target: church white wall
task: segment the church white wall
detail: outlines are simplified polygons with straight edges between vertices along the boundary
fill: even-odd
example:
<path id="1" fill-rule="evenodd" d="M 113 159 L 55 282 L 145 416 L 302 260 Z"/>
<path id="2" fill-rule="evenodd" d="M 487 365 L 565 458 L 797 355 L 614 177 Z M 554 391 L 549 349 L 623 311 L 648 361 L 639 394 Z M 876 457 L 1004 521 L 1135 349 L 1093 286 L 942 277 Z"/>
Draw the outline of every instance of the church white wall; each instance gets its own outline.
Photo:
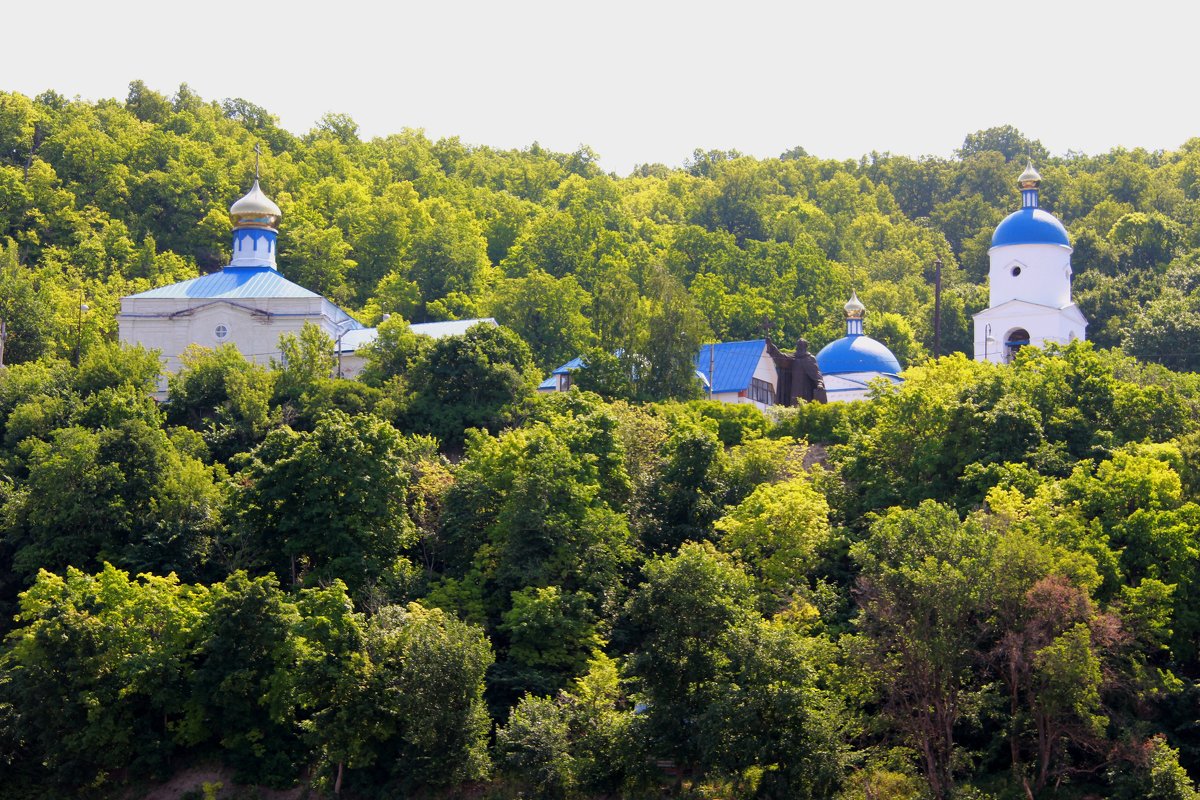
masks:
<path id="1" fill-rule="evenodd" d="M 865 399 L 870 395 L 871 389 L 870 383 L 878 379 L 882 379 L 894 385 L 900 384 L 900 379 L 874 372 L 857 372 L 823 376 L 828 402 L 851 402 Z"/>
<path id="2" fill-rule="evenodd" d="M 359 377 L 366 365 L 366 361 L 364 357 L 355 351 L 350 353 L 344 353 L 340 356 L 340 368 L 341 376 L 348 379 L 353 379 Z M 339 367 L 335 367 L 336 371 Z"/>
<path id="3" fill-rule="evenodd" d="M 770 355 L 765 345 L 752 377 L 763 381 L 771 385 L 774 390 L 777 398 L 779 388 L 778 384 L 779 380 L 778 370 L 773 359 Z"/>
<path id="4" fill-rule="evenodd" d="M 1060 245 L 1046 244 L 1022 244 L 993 247 L 989 252 L 989 307 L 995 307 L 1011 300 L 1020 300 L 1056 308 L 1071 304 L 1071 249 Z"/>
<path id="5" fill-rule="evenodd" d="M 1029 333 L 1030 346 L 1043 347 L 1048 343 L 1066 344 L 1073 340 L 1086 338 L 1086 321 L 1074 303 L 1058 309 L 1017 300 L 1013 300 L 995 308 L 990 308 L 974 316 L 974 344 L 975 360 L 1006 364 L 1009 356 L 1004 345 L 1015 329 L 1023 329 Z M 989 332 L 994 341 L 987 341 Z"/>
<path id="6" fill-rule="evenodd" d="M 724 403 L 733 404 L 748 404 L 753 405 L 762 411 L 769 407 L 767 404 L 756 401 L 746 396 L 742 396 L 739 392 L 734 391 L 732 392 L 724 392 L 714 393 L 711 398 L 712 400 Z M 705 399 L 708 399 L 706 394 Z"/>
<path id="7" fill-rule="evenodd" d="M 286 333 L 299 334 L 305 323 L 317 323 L 332 339 L 337 337 L 337 325 L 328 312 L 332 305 L 321 297 L 308 298 L 269 298 L 246 301 L 202 301 L 167 298 L 124 298 L 118 319 L 120 342 L 160 350 L 164 372 L 176 373 L 183 367 L 179 356 L 192 344 L 210 348 L 227 343 L 233 344 L 249 361 L 265 365 L 279 358 L 279 337 Z M 219 327 L 224 327 L 224 337 L 220 335 Z"/>

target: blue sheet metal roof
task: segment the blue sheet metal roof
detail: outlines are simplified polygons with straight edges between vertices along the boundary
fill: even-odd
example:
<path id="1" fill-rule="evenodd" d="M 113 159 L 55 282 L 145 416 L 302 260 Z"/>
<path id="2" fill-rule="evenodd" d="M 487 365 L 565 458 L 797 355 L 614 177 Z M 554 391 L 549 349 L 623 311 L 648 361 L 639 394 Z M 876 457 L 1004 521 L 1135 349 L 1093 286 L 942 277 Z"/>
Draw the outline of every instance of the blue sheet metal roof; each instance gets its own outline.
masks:
<path id="1" fill-rule="evenodd" d="M 711 358 L 713 393 L 721 393 L 747 390 L 767 342 L 763 340 L 738 341 L 703 345 L 694 362 L 696 372 L 706 377 L 710 374 L 710 352 Z"/>
<path id="2" fill-rule="evenodd" d="M 819 369 L 823 375 L 836 375 L 842 373 L 874 372 L 889 375 L 897 375 L 901 370 L 899 362 L 886 346 L 871 337 L 859 334 L 851 334 L 830 343 L 819 352 L 816 357 Z"/>
<path id="3" fill-rule="evenodd" d="M 575 369 L 580 369 L 584 367 L 583 360 L 581 357 L 577 357 L 555 369 L 551 374 L 556 375 L 566 374 Z"/>
<path id="4" fill-rule="evenodd" d="M 316 298 L 321 296 L 286 279 L 277 270 L 267 267 L 225 267 L 221 271 L 143 292 L 132 296 L 136 298 L 159 299 L 226 299 L 279 298 Z"/>
<path id="5" fill-rule="evenodd" d="M 558 386 L 558 380 L 556 376 L 560 375 L 567 374 L 573 370 L 586 368 L 581 357 L 577 357 L 555 369 L 552 373 L 539 384 L 539 390 L 556 390 Z"/>
<path id="6" fill-rule="evenodd" d="M 766 339 L 737 342 L 729 342 L 703 346 L 694 361 L 695 373 L 699 381 L 707 388 L 710 365 L 710 350 L 713 350 L 712 361 L 714 385 L 712 392 L 717 393 L 741 391 L 748 389 L 766 344 Z M 540 384 L 539 388 L 549 390 L 557 388 L 556 376 L 566 374 L 573 370 L 586 368 L 582 358 L 577 357 L 557 368 Z"/>
<path id="7" fill-rule="evenodd" d="M 1067 231 L 1060 221 L 1050 213 L 1035 207 L 1025 207 L 1014 212 L 1004 219 L 995 229 L 991 243 L 992 247 L 1021 244 L 1049 244 L 1069 247 L 1070 243 Z"/>

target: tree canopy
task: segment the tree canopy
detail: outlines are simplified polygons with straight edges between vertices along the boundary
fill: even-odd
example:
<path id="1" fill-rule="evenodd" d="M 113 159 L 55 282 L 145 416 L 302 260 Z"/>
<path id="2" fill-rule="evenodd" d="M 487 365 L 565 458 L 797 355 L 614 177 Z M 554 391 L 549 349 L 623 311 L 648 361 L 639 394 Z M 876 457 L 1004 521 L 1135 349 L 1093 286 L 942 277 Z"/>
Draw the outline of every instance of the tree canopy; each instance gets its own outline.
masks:
<path id="1" fill-rule="evenodd" d="M 243 787 L 195 786 L 195 795 L 307 786 L 318 796 L 633 798 L 1195 798 L 1200 759 L 1195 710 L 1200 682 L 1200 378 L 1194 373 L 1200 147 L 1057 157 L 1011 126 L 970 133 L 954 158 L 825 160 L 796 147 L 775 160 L 698 149 L 680 169 L 650 164 L 623 178 L 602 173 L 592 151 L 500 150 L 408 131 L 365 141 L 352 118 L 330 114 L 302 137 L 283 130 L 269 111 L 241 98 L 207 103 L 184 85 L 170 97 L 134 81 L 124 102 L 0 94 L 0 795 L 124 798 L 199 766 Z M 227 261 L 228 204 L 245 187 L 255 143 L 264 147 L 263 180 L 282 207 L 281 269 L 380 328 L 361 382 L 339 377 L 331 340 L 312 327 L 282 341 L 277 363 L 253 364 L 232 347 L 190 349 L 163 405 L 152 399 L 160 367 L 156 352 L 116 344 L 114 315 L 121 295 L 210 271 Z M 989 231 L 1016 204 L 1015 177 L 1031 155 L 1045 177 L 1044 200 L 1072 232 L 1077 295 L 1093 341 L 1022 351 L 1006 366 L 970 361 L 970 316 L 984 305 Z M 844 299 L 853 287 L 871 309 L 866 325 L 907 361 L 903 383 L 853 404 L 806 404 L 770 412 L 698 399 L 691 359 L 704 339 L 805 337 L 816 347 L 840 334 Z M 487 316 L 498 320 L 437 341 L 414 335 L 407 322 Z M 568 393 L 535 392 L 546 371 L 578 354 L 588 366 Z M 942 357 L 933 359 L 931 264 L 944 261 Z"/>

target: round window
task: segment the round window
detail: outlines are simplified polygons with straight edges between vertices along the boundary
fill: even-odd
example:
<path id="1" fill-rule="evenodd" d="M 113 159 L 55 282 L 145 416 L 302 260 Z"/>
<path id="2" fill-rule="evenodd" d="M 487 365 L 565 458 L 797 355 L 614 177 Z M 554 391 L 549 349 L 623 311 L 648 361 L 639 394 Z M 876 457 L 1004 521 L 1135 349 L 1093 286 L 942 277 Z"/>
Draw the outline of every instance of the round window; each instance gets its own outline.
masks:
<path id="1" fill-rule="evenodd" d="M 1014 278 L 1021 274 L 1021 266 L 1013 266 L 1011 269 L 1011 274 Z"/>
<path id="2" fill-rule="evenodd" d="M 223 341 L 228 338 L 229 332 L 227 326 L 223 324 L 220 324 L 216 326 L 214 333 L 215 337 L 219 341 Z"/>

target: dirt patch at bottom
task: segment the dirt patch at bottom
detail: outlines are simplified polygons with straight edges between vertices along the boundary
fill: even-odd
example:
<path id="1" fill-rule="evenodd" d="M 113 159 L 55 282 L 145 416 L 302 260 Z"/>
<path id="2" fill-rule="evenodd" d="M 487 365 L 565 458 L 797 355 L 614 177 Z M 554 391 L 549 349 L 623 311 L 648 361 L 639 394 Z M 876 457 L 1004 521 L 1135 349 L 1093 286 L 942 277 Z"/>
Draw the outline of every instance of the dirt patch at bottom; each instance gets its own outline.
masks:
<path id="1" fill-rule="evenodd" d="M 126 793 L 125 800 L 182 800 L 186 797 L 203 798 L 205 785 L 213 786 L 220 784 L 221 788 L 212 795 L 219 800 L 248 800 L 255 798 L 262 800 L 302 800 L 313 795 L 308 787 L 300 786 L 286 790 L 276 790 L 250 785 L 237 784 L 232 778 L 232 771 L 224 768 L 197 766 L 180 771 L 163 783 Z"/>

